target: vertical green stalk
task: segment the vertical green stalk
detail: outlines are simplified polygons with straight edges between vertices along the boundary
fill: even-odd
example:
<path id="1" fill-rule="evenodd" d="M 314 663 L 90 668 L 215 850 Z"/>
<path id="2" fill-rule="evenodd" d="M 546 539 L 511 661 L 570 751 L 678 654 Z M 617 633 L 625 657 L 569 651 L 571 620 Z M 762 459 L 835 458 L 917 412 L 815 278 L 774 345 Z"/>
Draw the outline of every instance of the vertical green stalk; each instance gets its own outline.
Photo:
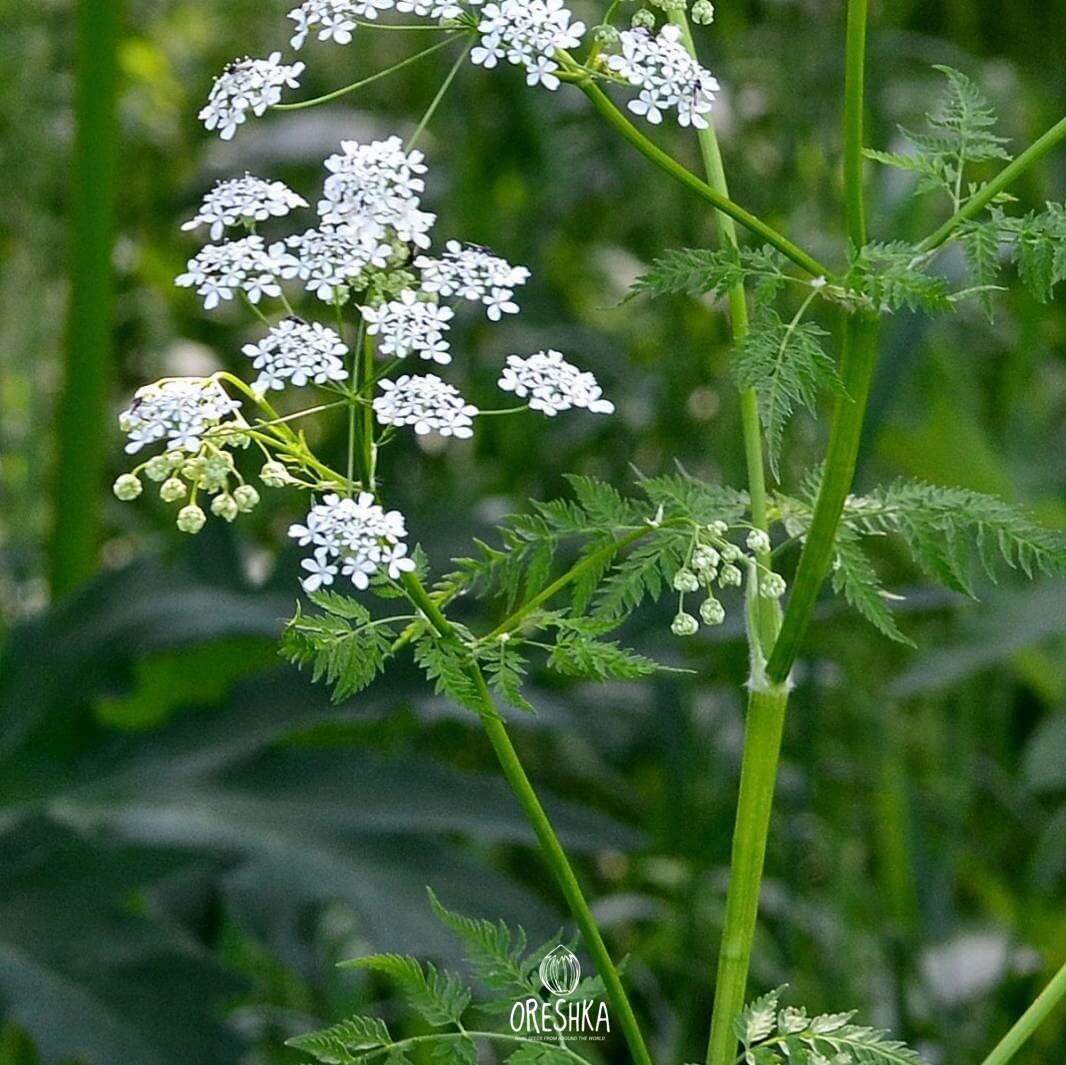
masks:
<path id="1" fill-rule="evenodd" d="M 483 727 L 508 782 L 533 829 L 547 863 L 551 869 L 580 930 L 584 944 L 592 957 L 625 1038 L 635 1065 L 652 1065 L 652 1061 L 624 987 L 567 856 L 521 764 L 480 667 L 473 661 L 468 671 L 481 697 L 485 712 L 482 717 Z M 457 639 L 454 628 L 414 574 L 404 574 L 403 584 L 411 600 L 423 613 L 440 636 L 446 639 Z"/>
<path id="2" fill-rule="evenodd" d="M 1051 1013 L 1066 995 L 1066 963 L 1058 971 L 1044 990 L 986 1058 L 981 1065 L 1007 1065 L 1037 1029 Z"/>
<path id="3" fill-rule="evenodd" d="M 732 1065 L 736 1055 L 737 1040 L 733 1028 L 733 1020 L 743 1009 L 758 912 L 759 897 L 788 698 L 787 688 L 781 687 L 770 691 L 752 692 L 749 699 L 737 815 L 732 848 L 729 885 L 717 975 L 711 1031 L 706 1060 L 709 1065 Z"/>
<path id="4" fill-rule="evenodd" d="M 106 466 L 106 413 L 111 379 L 113 298 L 112 253 L 118 141 L 117 115 L 118 77 L 117 55 L 122 4 L 117 0 L 79 0 L 76 12 L 75 133 L 69 208 L 68 249 L 70 288 L 62 387 L 57 420 L 57 448 L 53 503 L 53 525 L 49 559 L 51 588 L 56 597 L 67 594 L 93 573 L 97 563 L 98 507 Z"/>

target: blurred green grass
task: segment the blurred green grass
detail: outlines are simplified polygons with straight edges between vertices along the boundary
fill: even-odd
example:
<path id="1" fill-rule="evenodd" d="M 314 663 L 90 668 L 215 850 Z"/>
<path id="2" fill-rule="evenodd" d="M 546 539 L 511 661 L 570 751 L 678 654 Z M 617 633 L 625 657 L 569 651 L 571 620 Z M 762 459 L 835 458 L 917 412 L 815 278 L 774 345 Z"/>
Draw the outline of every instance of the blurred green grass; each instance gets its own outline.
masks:
<path id="1" fill-rule="evenodd" d="M 337 977 L 329 962 L 367 947 L 447 955 L 420 895 L 428 879 L 449 905 L 524 922 L 546 935 L 562 914 L 506 795 L 492 790 L 492 763 L 473 726 L 402 677 L 333 712 L 303 679 L 271 665 L 270 643 L 294 597 L 295 558 L 279 545 L 288 504 L 270 499 L 253 520 L 180 545 L 163 508 L 120 506 L 98 485 L 101 578 L 45 614 L 67 282 L 74 39 L 71 3 L 0 4 L 0 341 L 0 624 L 9 634 L 0 681 L 0 868 L 0 1009 L 11 1021 L 0 1047 L 2 1065 L 36 1060 L 16 1030 L 27 1030 L 47 1060 L 287 1062 L 282 1036 L 385 993 L 363 978 Z M 830 603 L 814 633 L 790 720 L 754 980 L 760 990 L 787 981 L 812 1009 L 854 1007 L 945 1061 L 979 1061 L 1066 951 L 1066 754 L 1062 590 L 1006 586 L 979 607 L 925 591 L 909 596 L 904 624 L 922 651 L 893 648 Z M 664 249 L 713 239 L 710 217 L 616 143 L 573 96 L 530 92 L 513 73 L 464 70 L 426 138 L 439 232 L 489 244 L 534 270 L 520 319 L 493 333 L 471 327 L 458 345 L 475 386 L 485 390 L 506 351 L 551 346 L 579 353 L 619 402 L 619 417 L 598 425 L 493 419 L 470 445 L 390 457 L 403 470 L 390 487 L 437 567 L 510 508 L 563 491 L 566 471 L 625 481 L 632 465 L 654 473 L 678 459 L 696 474 L 738 482 L 743 458 L 722 313 L 690 302 L 617 304 L 641 264 Z M 701 677 L 599 690 L 537 678 L 538 717 L 518 725 L 534 778 L 569 811 L 584 874 L 654 1032 L 657 1061 L 684 1061 L 701 1053 L 735 800 L 744 654 L 733 630 L 692 650 Z M 207 139 L 194 118 L 213 76 L 234 54 L 264 54 L 285 38 L 284 3 L 129 0 L 118 60 L 122 81 L 110 418 L 137 385 L 164 372 L 236 365 L 247 327 L 234 316 L 205 317 L 171 282 L 195 246 L 177 227 L 216 177 L 250 168 L 313 191 L 321 159 L 340 139 L 411 130 L 450 63 L 430 60 L 336 107 L 248 126 L 232 147 Z M 887 335 L 859 477 L 865 486 L 902 474 L 999 493 L 1063 525 L 1066 309 L 1009 293 L 992 328 L 967 313 L 947 322 L 897 319 Z M 838 256 L 839 5 L 724 2 L 700 46 L 725 87 L 720 118 L 731 185 L 739 200 L 829 258 Z M 1053 64 L 1066 45 L 1066 3 L 910 2 L 878 5 L 871 56 L 871 140 L 882 145 L 929 106 L 937 87 L 930 63 L 950 62 L 985 84 L 1018 147 L 1062 115 L 1066 89 Z M 306 93 L 325 91 L 408 52 L 407 34 L 359 35 L 351 48 L 313 47 Z M 919 236 L 935 217 L 889 175 L 871 173 L 874 235 Z M 90 988 L 101 1011 L 88 1016 L 11 980 L 15 947 L 54 979 Z M 1066 196 L 1066 169 L 1056 156 L 1017 191 L 1028 205 Z M 784 475 L 794 479 L 817 458 L 817 431 L 802 420 L 793 430 Z M 653 612 L 633 624 L 632 641 L 669 656 L 665 618 Z M 1066 1029 L 1050 1023 L 1019 1065 L 1051 1065 Z M 887 554 L 891 587 L 906 592 L 913 574 Z M 408 801 L 374 803 L 359 775 Z M 119 1027 L 125 1042 L 99 1042 L 100 1016 Z M 695 145 L 670 132 L 673 150 L 696 163 Z M 111 474 L 122 469 L 118 437 L 111 434 Z"/>

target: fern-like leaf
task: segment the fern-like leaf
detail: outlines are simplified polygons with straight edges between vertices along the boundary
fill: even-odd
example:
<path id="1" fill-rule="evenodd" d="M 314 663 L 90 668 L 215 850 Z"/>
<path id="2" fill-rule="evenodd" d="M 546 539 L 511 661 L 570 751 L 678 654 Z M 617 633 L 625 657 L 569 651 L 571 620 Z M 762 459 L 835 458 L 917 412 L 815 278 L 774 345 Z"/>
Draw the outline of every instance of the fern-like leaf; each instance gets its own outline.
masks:
<path id="1" fill-rule="evenodd" d="M 385 975 L 402 989 L 411 1007 L 433 1026 L 458 1025 L 471 1000 L 471 992 L 456 975 L 428 964 L 424 966 L 414 957 L 391 954 L 381 954 L 364 957 L 343 963 L 344 967 L 367 969 Z"/>
<path id="2" fill-rule="evenodd" d="M 530 713 L 534 712 L 534 708 L 524 697 L 521 690 L 525 679 L 527 663 L 519 648 L 519 640 L 509 636 L 496 641 L 483 652 L 480 660 L 487 674 L 490 685 L 495 691 L 499 692 L 508 703 L 517 709 Z"/>
<path id="3" fill-rule="evenodd" d="M 853 537 L 840 537 L 835 547 L 832 587 L 835 592 L 843 595 L 846 601 L 880 632 L 893 641 L 912 646 L 913 642 L 900 631 L 888 603 L 885 591 L 870 560 Z"/>
<path id="4" fill-rule="evenodd" d="M 286 1045 L 308 1054 L 324 1065 L 353 1065 L 366 1051 L 377 1050 L 391 1045 L 392 1039 L 385 1023 L 376 1018 L 360 1016 L 355 1016 L 323 1030 L 298 1036 L 288 1040 Z"/>
<path id="5" fill-rule="evenodd" d="M 848 287 L 864 295 L 879 309 L 889 312 L 905 309 L 936 313 L 953 308 L 952 294 L 946 282 L 941 278 L 925 273 L 921 265 L 924 260 L 914 245 L 899 241 L 886 243 L 871 242 L 853 254 L 847 281 Z"/>
<path id="6" fill-rule="evenodd" d="M 458 704 L 483 715 L 488 712 L 481 694 L 470 672 L 473 660 L 463 648 L 428 631 L 415 643 L 414 654 L 415 660 L 433 684 L 435 693 L 451 699 Z"/>
<path id="7" fill-rule="evenodd" d="M 770 246 L 754 249 L 685 249 L 669 251 L 661 258 L 654 261 L 650 269 L 636 281 L 631 290 L 631 295 L 648 294 L 655 296 L 685 294 L 696 296 L 707 294 L 723 295 L 736 285 L 743 283 L 754 283 L 760 304 L 771 297 L 788 278 L 785 269 L 787 262 L 781 254 Z"/>

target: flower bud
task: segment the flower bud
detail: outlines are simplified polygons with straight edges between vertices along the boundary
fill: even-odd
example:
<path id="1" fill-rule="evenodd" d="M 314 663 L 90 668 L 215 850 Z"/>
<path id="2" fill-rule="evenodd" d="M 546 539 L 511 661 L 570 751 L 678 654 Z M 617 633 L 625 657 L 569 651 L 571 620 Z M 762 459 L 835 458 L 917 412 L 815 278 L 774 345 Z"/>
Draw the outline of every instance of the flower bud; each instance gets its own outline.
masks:
<path id="1" fill-rule="evenodd" d="M 716 569 L 720 561 L 720 556 L 717 550 L 712 547 L 701 545 L 695 549 L 692 559 L 693 566 L 698 570 L 712 570 Z"/>
<path id="2" fill-rule="evenodd" d="M 237 504 L 240 512 L 248 512 L 254 509 L 260 500 L 260 496 L 257 490 L 251 485 L 240 485 L 233 491 L 233 497 Z"/>
<path id="3" fill-rule="evenodd" d="M 673 634 L 682 637 L 689 637 L 696 634 L 699 628 L 699 624 L 696 618 L 685 612 L 681 611 L 674 618 L 671 625 L 671 630 Z"/>
<path id="4" fill-rule="evenodd" d="M 742 557 L 742 551 L 735 545 L 731 543 L 726 543 L 721 550 L 721 556 L 724 561 L 728 563 L 737 563 Z"/>
<path id="5" fill-rule="evenodd" d="M 227 493 L 220 493 L 213 498 L 211 505 L 211 511 L 214 515 L 222 518 L 228 522 L 234 521 L 239 512 L 239 507 L 233 496 Z"/>
<path id="6" fill-rule="evenodd" d="M 776 599 L 784 595 L 787 588 L 787 584 L 785 580 L 781 575 L 774 572 L 767 572 L 760 577 L 759 584 L 759 593 L 761 597 L 769 599 Z"/>
<path id="7" fill-rule="evenodd" d="M 690 569 L 683 568 L 678 570 L 673 579 L 673 588 L 680 592 L 693 592 L 699 589 L 699 581 L 696 575 Z"/>
<path id="8" fill-rule="evenodd" d="M 691 9 L 691 17 L 693 22 L 699 25 L 709 25 L 713 23 L 715 15 L 714 5 L 708 0 L 696 0 Z"/>
<path id="9" fill-rule="evenodd" d="M 710 597 L 701 604 L 700 611 L 700 616 L 703 622 L 710 626 L 720 625 L 725 620 L 726 614 L 725 609 L 721 602 L 713 597 Z"/>
<path id="10" fill-rule="evenodd" d="M 757 554 L 761 554 L 769 551 L 771 546 L 770 540 L 767 534 L 762 530 L 754 529 L 748 534 L 746 541 L 748 548 Z"/>
<path id="11" fill-rule="evenodd" d="M 706 528 L 713 536 L 723 537 L 728 531 L 728 527 L 727 523 L 721 520 L 715 520 L 707 524 Z"/>
<path id="12" fill-rule="evenodd" d="M 740 587 L 742 583 L 742 571 L 736 566 L 732 564 L 726 564 L 721 570 L 719 576 L 719 582 L 722 587 Z"/>
<path id="13" fill-rule="evenodd" d="M 260 472 L 260 477 L 264 484 L 269 487 L 278 488 L 283 487 L 292 481 L 286 468 L 282 463 L 274 461 L 268 461 L 263 466 Z"/>
<path id="14" fill-rule="evenodd" d="M 132 474 L 127 473 L 119 476 L 114 483 L 113 490 L 116 497 L 122 501 L 132 501 L 142 494 L 143 487 L 141 481 Z"/>
<path id="15" fill-rule="evenodd" d="M 648 8 L 640 8 L 633 16 L 631 25 L 634 28 L 652 29 L 655 24 L 655 16 Z"/>
<path id="16" fill-rule="evenodd" d="M 164 482 L 160 489 L 160 496 L 163 501 L 169 503 L 173 503 L 178 501 L 186 496 L 188 490 L 184 482 L 177 477 L 171 477 Z"/>
<path id="17" fill-rule="evenodd" d="M 603 24 L 595 27 L 593 31 L 594 38 L 599 44 L 610 47 L 616 44 L 619 39 L 619 32 L 616 27 L 607 24 Z"/>
<path id="18" fill-rule="evenodd" d="M 145 473 L 148 478 L 155 482 L 162 482 L 169 476 L 172 466 L 166 456 L 158 455 L 150 459 L 145 467 Z"/>
<path id="19" fill-rule="evenodd" d="M 194 535 L 201 531 L 206 522 L 206 516 L 203 510 L 197 505 L 187 505 L 179 511 L 176 524 L 180 531 Z"/>

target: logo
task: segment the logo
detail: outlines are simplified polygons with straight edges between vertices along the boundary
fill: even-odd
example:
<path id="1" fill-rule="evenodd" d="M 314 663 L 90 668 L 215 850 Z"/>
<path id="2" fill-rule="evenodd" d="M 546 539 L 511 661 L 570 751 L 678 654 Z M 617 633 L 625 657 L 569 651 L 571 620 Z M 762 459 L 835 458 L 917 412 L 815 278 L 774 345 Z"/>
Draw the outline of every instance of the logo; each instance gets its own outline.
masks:
<path id="1" fill-rule="evenodd" d="M 539 966 L 539 977 L 545 989 L 552 995 L 565 996 L 572 994 L 576 989 L 580 981 L 581 969 L 579 959 L 564 945 L 559 945 L 544 957 Z"/>
<path id="2" fill-rule="evenodd" d="M 606 1003 L 591 997 L 575 998 L 581 979 L 581 965 L 575 954 L 564 945 L 560 944 L 544 956 L 539 965 L 538 975 L 548 998 L 533 997 L 515 1002 L 511 1009 L 509 1021 L 512 1032 L 531 1038 L 554 1042 L 560 1035 L 570 1039 L 603 1040 L 610 1031 L 610 1021 Z"/>

